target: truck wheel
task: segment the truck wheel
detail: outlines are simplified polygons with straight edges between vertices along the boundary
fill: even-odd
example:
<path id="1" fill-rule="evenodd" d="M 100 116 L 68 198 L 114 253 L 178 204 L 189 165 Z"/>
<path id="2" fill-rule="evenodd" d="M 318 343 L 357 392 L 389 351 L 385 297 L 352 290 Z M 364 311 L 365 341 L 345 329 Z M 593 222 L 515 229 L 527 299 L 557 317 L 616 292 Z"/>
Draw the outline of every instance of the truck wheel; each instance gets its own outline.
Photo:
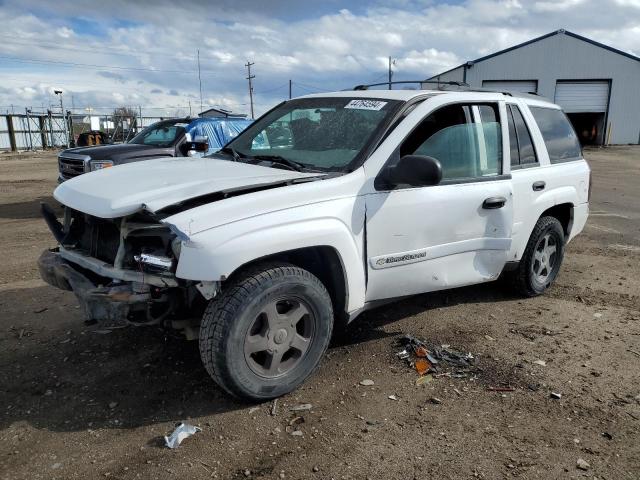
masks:
<path id="1" fill-rule="evenodd" d="M 311 273 L 294 265 L 282 264 L 264 264 L 240 274 L 232 285 L 217 298 L 210 302 L 204 314 L 200 329 L 199 344 L 202 361 L 207 371 L 222 388 L 234 396 L 257 401 L 272 399 L 292 391 L 304 382 L 316 369 L 329 344 L 333 326 L 333 312 L 331 299 L 324 285 Z"/>
<path id="2" fill-rule="evenodd" d="M 529 297 L 540 295 L 548 288 L 555 279 L 559 271 L 563 259 L 565 240 L 563 227 L 555 217 L 547 216 L 540 218 L 534 228 L 522 258 L 514 275 L 514 285 L 517 291 L 523 295 Z"/>

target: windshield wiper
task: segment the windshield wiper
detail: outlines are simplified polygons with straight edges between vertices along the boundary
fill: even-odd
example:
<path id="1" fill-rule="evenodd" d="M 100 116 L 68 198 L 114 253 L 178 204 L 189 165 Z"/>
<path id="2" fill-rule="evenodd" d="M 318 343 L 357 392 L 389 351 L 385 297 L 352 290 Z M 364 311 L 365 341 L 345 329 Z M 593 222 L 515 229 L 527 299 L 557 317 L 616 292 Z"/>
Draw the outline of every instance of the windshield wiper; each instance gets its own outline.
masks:
<path id="1" fill-rule="evenodd" d="M 287 159 L 281 156 L 277 155 L 255 155 L 249 158 L 253 159 L 269 161 L 273 163 L 287 166 L 296 171 L 302 171 L 309 168 L 308 166 L 302 163 Z"/>
<path id="2" fill-rule="evenodd" d="M 234 161 L 239 162 L 241 161 L 243 157 L 232 147 L 228 146 L 225 146 L 218 152 L 222 152 L 231 155 Z"/>

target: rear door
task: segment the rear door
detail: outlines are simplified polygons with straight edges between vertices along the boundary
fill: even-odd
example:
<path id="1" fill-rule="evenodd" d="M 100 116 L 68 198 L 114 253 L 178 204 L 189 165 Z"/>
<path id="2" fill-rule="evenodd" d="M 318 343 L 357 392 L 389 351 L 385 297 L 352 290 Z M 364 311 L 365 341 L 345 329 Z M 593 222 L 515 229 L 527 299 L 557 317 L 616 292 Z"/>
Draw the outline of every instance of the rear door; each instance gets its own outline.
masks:
<path id="1" fill-rule="evenodd" d="M 368 272 L 367 301 L 401 296 L 493 280 L 503 269 L 511 243 L 511 229 L 513 218 L 513 195 L 511 181 L 503 166 L 503 107 L 497 102 L 480 103 L 456 103 L 442 106 L 426 116 L 403 141 L 387 163 L 396 162 L 401 156 L 413 154 L 430 156 L 439 160 L 443 169 L 443 180 L 438 186 L 388 189 L 380 187 L 366 198 L 366 227 Z"/>

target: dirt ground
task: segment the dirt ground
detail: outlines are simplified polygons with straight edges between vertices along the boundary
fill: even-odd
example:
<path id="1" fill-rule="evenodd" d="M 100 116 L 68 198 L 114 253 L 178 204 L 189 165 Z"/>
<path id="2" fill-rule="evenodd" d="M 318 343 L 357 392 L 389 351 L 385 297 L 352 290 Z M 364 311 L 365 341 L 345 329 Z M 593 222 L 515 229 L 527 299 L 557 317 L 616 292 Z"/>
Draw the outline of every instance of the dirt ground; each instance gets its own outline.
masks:
<path id="1" fill-rule="evenodd" d="M 584 233 L 568 246 L 564 265 L 556 285 L 545 296 L 526 300 L 516 298 L 497 283 L 416 297 L 366 313 L 330 349 L 319 372 L 299 390 L 279 400 L 272 416 L 272 403 L 249 405 L 229 398 L 216 387 L 200 363 L 197 344 L 155 329 L 102 330 L 84 326 L 73 294 L 45 286 L 38 278 L 36 258 L 53 241 L 38 213 L 40 199 L 49 199 L 56 184 L 55 154 L 0 155 L 0 245 L 3 251 L 0 278 L 0 479 L 184 479 L 217 478 L 365 479 L 560 478 L 640 479 L 640 147 L 616 147 L 585 152 L 594 172 L 592 214 Z M 418 387 L 417 374 L 395 357 L 397 339 L 405 333 L 474 353 L 482 370 L 475 379 L 438 378 Z M 164 448 L 162 438 L 184 419 L 203 428 L 174 451 Z M 291 435 L 292 406 L 303 403 L 313 404 L 296 427 L 303 435 Z M 491 387 L 515 386 L 514 392 L 491 392 Z M 578 458 L 590 464 L 587 470 L 577 469 Z M 360 386 L 362 379 L 374 380 L 374 386 Z M 550 399 L 550 392 L 562 393 L 562 399 Z"/>

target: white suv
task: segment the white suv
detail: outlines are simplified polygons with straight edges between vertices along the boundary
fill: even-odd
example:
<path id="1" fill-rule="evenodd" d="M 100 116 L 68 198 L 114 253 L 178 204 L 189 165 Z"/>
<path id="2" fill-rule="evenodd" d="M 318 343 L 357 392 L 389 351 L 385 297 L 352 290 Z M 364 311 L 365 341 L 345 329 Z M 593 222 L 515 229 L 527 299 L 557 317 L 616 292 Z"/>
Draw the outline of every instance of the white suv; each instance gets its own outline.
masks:
<path id="1" fill-rule="evenodd" d="M 590 172 L 572 127 L 559 107 L 534 96 L 482 91 L 403 91 L 359 90 L 307 96 L 283 102 L 264 115 L 218 153 L 204 158 L 169 158 L 115 167 L 74 178 L 57 187 L 53 196 L 66 207 L 63 222 L 57 220 L 51 208 L 43 204 L 43 214 L 60 246 L 40 256 L 41 276 L 50 284 L 74 291 L 89 322 L 143 325 L 159 324 L 183 330 L 190 337 L 198 338 L 204 366 L 217 383 L 232 395 L 259 400 L 276 397 L 295 389 L 315 370 L 327 348 L 334 324 L 353 320 L 361 312 L 384 301 L 415 294 L 496 280 L 503 272 L 512 276 L 515 287 L 525 296 L 541 295 L 557 276 L 567 242 L 583 229 L 588 215 Z"/>

